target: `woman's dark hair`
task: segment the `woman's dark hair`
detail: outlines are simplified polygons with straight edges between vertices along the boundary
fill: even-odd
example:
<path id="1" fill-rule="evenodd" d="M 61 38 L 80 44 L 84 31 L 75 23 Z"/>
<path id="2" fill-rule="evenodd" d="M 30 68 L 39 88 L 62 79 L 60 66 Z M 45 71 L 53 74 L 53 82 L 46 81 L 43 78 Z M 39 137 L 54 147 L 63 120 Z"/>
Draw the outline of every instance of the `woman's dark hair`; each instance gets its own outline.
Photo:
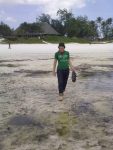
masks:
<path id="1" fill-rule="evenodd" d="M 60 46 L 65 48 L 65 44 L 63 43 L 59 43 L 58 49 Z"/>

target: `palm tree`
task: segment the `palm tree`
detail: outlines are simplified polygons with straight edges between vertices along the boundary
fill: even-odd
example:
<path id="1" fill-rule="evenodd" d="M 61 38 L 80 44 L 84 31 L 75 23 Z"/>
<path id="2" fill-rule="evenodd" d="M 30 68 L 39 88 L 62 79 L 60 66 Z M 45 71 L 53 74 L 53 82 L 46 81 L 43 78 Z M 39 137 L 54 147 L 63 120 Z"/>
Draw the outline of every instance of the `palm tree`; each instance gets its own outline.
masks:
<path id="1" fill-rule="evenodd" d="M 106 35 L 106 21 L 102 21 L 102 29 L 104 37 L 105 39 Z"/>
<path id="2" fill-rule="evenodd" d="M 96 19 L 97 23 L 101 24 L 100 23 L 102 22 L 103 18 L 101 17 L 97 17 L 97 21 Z"/>
<path id="3" fill-rule="evenodd" d="M 112 18 L 108 18 L 106 21 L 107 24 L 110 25 L 112 24 L 113 20 Z"/>
<path id="4" fill-rule="evenodd" d="M 103 37 L 102 26 L 102 22 L 103 18 L 102 17 L 98 17 L 96 21 L 98 30 L 98 35 L 99 39 L 102 39 Z"/>
<path id="5" fill-rule="evenodd" d="M 112 25 L 113 19 L 112 18 L 108 18 L 106 21 L 106 27 L 107 37 L 109 40 L 112 36 L 113 23 Z"/>

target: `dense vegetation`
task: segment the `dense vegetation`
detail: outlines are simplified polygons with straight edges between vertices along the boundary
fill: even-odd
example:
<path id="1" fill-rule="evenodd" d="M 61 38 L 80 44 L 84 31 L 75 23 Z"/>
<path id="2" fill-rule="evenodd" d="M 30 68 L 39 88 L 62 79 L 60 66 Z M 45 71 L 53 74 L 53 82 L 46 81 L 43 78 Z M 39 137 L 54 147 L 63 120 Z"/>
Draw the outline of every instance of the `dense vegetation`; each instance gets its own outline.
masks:
<path id="1" fill-rule="evenodd" d="M 84 16 L 85 17 L 81 16 L 75 17 L 72 12 L 70 12 L 65 9 L 61 10 L 60 8 L 57 13 L 58 18 L 56 19 L 51 18 L 51 16 L 47 14 L 43 14 L 37 18 L 37 22 L 33 23 L 29 23 L 25 22 L 19 25 L 18 29 L 14 30 L 10 28 L 10 27 L 2 22 L 0 24 L 0 36 L 9 36 L 18 34 L 35 33 L 41 33 L 41 22 L 46 22 L 50 24 L 56 31 L 60 33 L 61 37 L 65 36 L 64 38 L 64 42 L 66 40 L 65 37 L 70 38 L 70 41 L 74 42 L 75 41 L 78 39 L 93 40 L 91 41 L 101 38 L 99 39 L 112 40 L 113 38 L 113 19 L 111 18 L 109 18 L 105 20 L 103 18 L 99 17 L 95 20 L 89 20 L 88 17 Z M 52 38 L 50 37 L 45 37 L 45 39 L 52 42 Z M 57 37 L 54 37 L 54 39 L 58 41 Z"/>
<path id="2" fill-rule="evenodd" d="M 13 29 L 11 29 L 8 25 L 3 23 L 2 21 L 0 24 L 0 36 L 9 36 L 13 34 Z"/>

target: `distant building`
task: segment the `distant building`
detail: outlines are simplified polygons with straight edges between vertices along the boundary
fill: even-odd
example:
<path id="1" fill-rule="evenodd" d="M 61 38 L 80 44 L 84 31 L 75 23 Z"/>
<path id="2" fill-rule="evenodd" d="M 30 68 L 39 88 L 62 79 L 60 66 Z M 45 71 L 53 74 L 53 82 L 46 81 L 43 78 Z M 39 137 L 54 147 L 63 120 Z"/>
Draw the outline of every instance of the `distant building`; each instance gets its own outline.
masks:
<path id="1" fill-rule="evenodd" d="M 22 37 L 28 37 L 26 38 L 33 37 L 38 37 L 38 38 L 48 35 L 60 35 L 51 25 L 46 22 L 42 22 L 40 23 L 41 31 L 42 32 L 37 32 L 33 33 L 29 32 L 23 33 L 18 33 L 19 28 L 18 27 L 15 31 L 15 36 Z"/>
<path id="2" fill-rule="evenodd" d="M 41 30 L 44 32 L 41 34 L 46 35 L 60 35 L 51 25 L 46 22 L 42 22 L 44 23 L 41 23 Z"/>

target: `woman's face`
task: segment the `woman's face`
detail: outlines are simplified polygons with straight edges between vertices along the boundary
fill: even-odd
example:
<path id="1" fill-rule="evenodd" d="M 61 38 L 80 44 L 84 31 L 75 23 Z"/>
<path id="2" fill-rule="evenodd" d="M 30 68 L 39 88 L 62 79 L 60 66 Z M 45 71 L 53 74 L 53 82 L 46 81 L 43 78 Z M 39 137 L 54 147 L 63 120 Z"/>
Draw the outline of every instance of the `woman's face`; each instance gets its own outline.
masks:
<path id="1" fill-rule="evenodd" d="M 64 48 L 65 49 L 62 45 L 61 47 L 60 45 L 59 50 L 61 53 L 64 52 Z"/>

